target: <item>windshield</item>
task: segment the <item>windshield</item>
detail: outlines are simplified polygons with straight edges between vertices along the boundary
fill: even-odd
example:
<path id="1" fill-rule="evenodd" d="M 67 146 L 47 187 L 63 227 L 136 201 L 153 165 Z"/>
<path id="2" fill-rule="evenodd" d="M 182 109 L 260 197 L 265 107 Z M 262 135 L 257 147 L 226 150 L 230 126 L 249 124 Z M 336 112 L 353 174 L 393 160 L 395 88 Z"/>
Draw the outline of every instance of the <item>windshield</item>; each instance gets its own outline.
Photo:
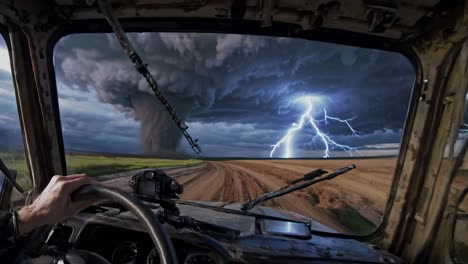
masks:
<path id="1" fill-rule="evenodd" d="M 74 34 L 62 38 L 55 47 L 54 59 L 63 136 L 69 173 L 85 172 L 109 185 L 128 190 L 128 178 L 138 170 L 150 168 L 162 168 L 185 187 L 181 198 L 187 200 L 227 202 L 245 202 L 262 194 L 279 188 L 315 169 L 332 171 L 354 163 L 358 168 L 335 179 L 262 203 L 280 212 L 301 214 L 340 232 L 353 233 L 369 233 L 379 224 L 390 188 L 414 78 L 413 65 L 403 56 L 396 53 L 297 39 L 245 35 L 194 33 L 131 33 L 129 38 L 178 114 L 187 124 L 190 135 L 198 141 L 202 151 L 200 155 L 194 153 L 162 105 L 125 55 L 113 34 Z"/>

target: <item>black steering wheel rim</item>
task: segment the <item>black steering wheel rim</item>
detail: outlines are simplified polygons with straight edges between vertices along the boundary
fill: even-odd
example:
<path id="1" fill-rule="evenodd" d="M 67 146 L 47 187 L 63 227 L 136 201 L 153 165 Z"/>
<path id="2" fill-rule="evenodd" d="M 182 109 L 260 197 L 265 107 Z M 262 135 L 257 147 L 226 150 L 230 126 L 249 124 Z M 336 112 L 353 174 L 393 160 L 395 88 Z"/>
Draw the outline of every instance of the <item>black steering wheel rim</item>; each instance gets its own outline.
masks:
<path id="1" fill-rule="evenodd" d="M 106 199 L 111 200 L 123 206 L 133 213 L 140 221 L 144 225 L 155 245 L 155 247 L 159 254 L 160 258 L 162 264 L 176 264 L 178 261 L 173 245 L 167 233 L 158 219 L 155 213 L 145 206 L 142 202 L 132 195 L 119 189 L 90 184 L 81 187 L 71 194 L 72 201 L 95 199 L 101 200 Z"/>

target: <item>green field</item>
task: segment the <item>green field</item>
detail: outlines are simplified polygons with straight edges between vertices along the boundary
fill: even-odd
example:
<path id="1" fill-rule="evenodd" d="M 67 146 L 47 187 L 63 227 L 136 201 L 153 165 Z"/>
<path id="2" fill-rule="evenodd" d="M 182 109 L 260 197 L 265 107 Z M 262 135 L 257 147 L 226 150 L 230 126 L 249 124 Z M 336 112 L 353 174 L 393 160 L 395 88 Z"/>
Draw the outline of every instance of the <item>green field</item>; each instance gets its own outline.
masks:
<path id="1" fill-rule="evenodd" d="M 140 157 L 109 156 L 108 156 L 74 154 L 72 155 L 66 155 L 67 170 L 68 174 L 81 173 L 85 173 L 92 177 L 122 172 L 147 168 L 162 167 L 170 167 L 191 165 L 196 164 L 201 162 L 201 160 L 191 159 L 164 159 Z"/>
<path id="2" fill-rule="evenodd" d="M 343 208 L 332 208 L 328 210 L 335 214 L 339 222 L 344 226 L 349 229 L 352 234 L 359 235 L 365 235 L 369 234 L 375 230 L 377 226 L 363 216 L 355 209 L 349 206 Z"/>
<path id="3" fill-rule="evenodd" d="M 189 159 L 163 159 L 143 157 L 134 157 L 102 155 L 86 154 L 67 154 L 66 157 L 67 170 L 68 174 L 85 173 L 92 177 L 122 172 L 147 168 L 182 166 L 196 164 L 201 162 L 201 160 Z M 17 182 L 26 189 L 30 188 L 29 172 L 24 154 L 16 153 L 0 153 L 0 157 L 10 169 L 18 170 Z"/>
<path id="4" fill-rule="evenodd" d="M 22 153 L 12 153 L 0 152 L 0 157 L 9 168 L 17 171 L 18 173 L 16 181 L 18 182 L 18 184 L 22 186 L 25 190 L 30 189 L 31 184 L 29 176 L 29 170 L 25 159 L 25 155 Z"/>

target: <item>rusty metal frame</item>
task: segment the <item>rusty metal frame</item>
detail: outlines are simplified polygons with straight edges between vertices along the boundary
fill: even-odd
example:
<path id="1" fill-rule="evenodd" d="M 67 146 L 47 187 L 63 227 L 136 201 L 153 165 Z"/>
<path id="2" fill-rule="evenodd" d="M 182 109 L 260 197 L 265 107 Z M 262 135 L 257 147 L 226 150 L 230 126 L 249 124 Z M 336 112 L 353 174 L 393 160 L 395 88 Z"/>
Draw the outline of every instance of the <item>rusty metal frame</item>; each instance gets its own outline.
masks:
<path id="1" fill-rule="evenodd" d="M 4 40 L 6 44 L 8 50 L 8 54 L 10 63 L 12 82 L 15 95 L 15 103 L 17 110 L 18 116 L 21 116 L 21 111 L 19 98 L 18 94 L 18 90 L 16 84 L 13 79 L 13 63 L 12 59 L 11 46 L 10 37 L 8 34 L 9 31 L 8 28 L 0 23 L 0 35 Z M 4 183 L 4 188 L 2 188 L 2 192 L 0 194 L 0 209 L 8 209 L 10 205 L 5 199 L 10 198 L 12 190 L 11 188 L 5 193 L 5 185 L 7 184 L 7 180 L 5 178 Z M 24 129 L 22 122 L 20 122 L 20 128 L 22 135 L 21 137 L 23 146 L 23 151 L 26 158 L 27 156 L 26 141 L 24 135 L 25 134 Z M 26 161 L 26 165 L 29 172 L 31 171 L 30 162 Z M 24 176 L 29 177 L 32 186 L 32 179 L 31 174 L 30 174 Z"/>
<path id="2" fill-rule="evenodd" d="M 20 115 L 21 122 L 23 129 L 27 158 L 31 171 L 33 188 L 39 190 L 45 187 L 50 177 L 61 172 L 54 168 L 53 159 L 53 148 L 50 141 L 52 140 L 50 131 L 48 131 L 46 127 L 51 124 L 47 120 L 48 115 L 45 111 L 41 96 L 37 88 L 36 78 L 39 73 L 35 72 L 37 67 L 31 67 L 35 60 L 31 53 L 31 39 L 26 36 L 19 28 L 10 29 L 11 52 L 12 62 L 14 66 L 13 75 L 15 85 L 17 93 L 17 99 L 19 103 Z"/>
<path id="3" fill-rule="evenodd" d="M 45 35 L 47 32 L 30 28 L 19 20 L 9 19 L 9 14 L 12 13 L 10 9 L 4 10 L 1 12 L 8 15 L 0 17 L 3 33 L 8 33 L 8 38 L 5 38 L 7 42 L 12 70 L 12 74 L 21 129 L 27 164 L 31 178 L 32 190 L 29 197 L 33 197 L 35 192 L 39 191 L 45 187 L 52 175 L 57 174 L 61 174 L 60 162 L 55 162 L 60 159 L 57 150 L 57 143 L 54 131 L 50 129 L 56 124 L 55 120 L 48 114 L 51 113 L 47 100 L 50 96 L 47 83 L 47 73 L 40 71 L 48 67 L 40 67 L 39 64 L 47 64 L 45 55 L 41 45 L 40 41 L 48 41 Z"/>
<path id="4" fill-rule="evenodd" d="M 286 35 L 293 37 L 359 46 L 370 47 L 386 50 L 400 52 L 408 57 L 415 67 L 416 76 L 413 94 L 405 125 L 403 137 L 400 150 L 400 154 L 394 176 L 389 198 L 388 197 L 385 213 L 382 222 L 374 232 L 365 236 L 360 236 L 340 234 L 320 234 L 335 237 L 353 239 L 364 241 L 375 240 L 382 237 L 387 232 L 386 225 L 393 207 L 395 198 L 400 186 L 400 180 L 409 144 L 410 132 L 412 131 L 420 92 L 422 87 L 422 76 L 420 64 L 414 52 L 408 47 L 402 47 L 384 39 L 355 33 L 346 33 L 334 30 L 320 30 L 310 34 L 301 33 L 297 34 L 291 33 L 291 27 L 288 25 L 281 25 L 283 29 L 280 33 L 264 30 L 255 32 L 247 22 L 243 21 L 246 27 L 240 31 L 238 26 L 231 28 L 236 30 L 226 30 L 226 24 L 223 24 L 222 32 L 245 33 L 268 35 Z M 80 22 L 78 27 L 74 27 L 69 25 L 59 28 L 51 34 L 49 40 L 46 44 L 48 57 L 45 59 L 50 62 L 47 63 L 49 78 L 49 87 L 47 87 L 52 98 L 52 107 L 55 110 L 48 114 L 53 114 L 57 124 L 56 138 L 59 138 L 59 149 L 61 160 L 62 172 L 66 174 L 66 168 L 64 162 L 64 153 L 62 137 L 60 126 L 60 119 L 58 106 L 57 89 L 55 81 L 55 75 L 52 63 L 52 57 L 53 47 L 60 37 L 67 33 L 88 32 L 109 32 L 110 30 L 103 19 L 100 24 L 95 21 L 91 21 L 87 23 Z M 178 31 L 171 28 L 157 28 L 146 19 L 144 24 L 137 23 L 133 24 L 129 22 L 127 30 L 132 31 L 139 29 L 143 29 L 147 30 L 149 25 L 155 31 Z M 35 181 L 42 181 L 44 186 L 48 178 L 47 175 L 43 175 Z M 85 24 L 89 24 L 88 31 L 83 30 Z M 214 30 L 205 30 L 208 32 L 221 32 L 215 28 Z M 48 165 L 53 167 L 53 164 Z"/>
<path id="5" fill-rule="evenodd" d="M 223 32 L 293 37 L 400 52 L 408 57 L 415 67 L 416 78 L 412 97 L 406 120 L 396 169 L 382 222 L 374 232 L 366 236 L 336 235 L 331 236 L 361 240 L 375 240 L 384 236 L 383 244 L 394 252 L 401 254 L 405 245 L 404 240 L 413 235 L 415 225 L 414 220 L 416 202 L 422 199 L 419 191 L 424 183 L 427 171 L 418 169 L 416 165 L 426 167 L 431 163 L 431 153 L 439 130 L 436 125 L 438 117 L 442 116 L 443 108 L 439 106 L 443 100 L 444 87 L 439 79 L 444 78 L 445 72 L 430 67 L 449 64 L 443 58 L 438 65 L 429 65 L 418 60 L 432 51 L 428 50 L 413 50 L 414 46 L 404 45 L 396 41 L 363 34 L 327 29 L 317 29 L 313 32 L 297 32 L 298 25 L 273 22 L 273 28 L 261 28 L 259 21 L 208 19 L 167 18 L 163 19 L 122 19 L 124 26 L 130 31 L 142 29 L 153 31 L 197 31 L 201 28 L 208 32 Z M 15 73 L 17 84 L 23 83 L 19 89 L 24 95 L 20 95 L 20 101 L 33 103 L 20 106 L 28 113 L 20 113 L 23 119 L 40 117 L 37 126 L 22 120 L 26 138 L 30 160 L 34 186 L 41 190 L 53 173 L 66 173 L 63 143 L 60 122 L 55 74 L 52 63 L 53 46 L 64 34 L 83 32 L 111 32 L 104 19 L 95 19 L 86 21 L 72 21 L 38 33 L 28 26 L 12 35 L 19 51 L 34 63 L 34 67 L 24 67 L 25 72 Z M 31 134 L 34 128 L 39 130 L 40 135 L 36 138 Z M 450 49 L 446 49 L 442 57 L 450 56 Z M 429 85 L 422 80 L 430 74 Z M 52 141 L 41 147 L 41 140 Z M 400 230 L 405 230 L 408 234 L 396 234 Z M 32 78 L 25 80 L 19 77 Z M 180 24 L 174 23 L 175 19 Z M 45 72 L 37 72 L 45 69 Z M 39 142 L 31 142 L 35 139 Z"/>
<path id="6" fill-rule="evenodd" d="M 431 39 L 429 43 L 416 43 L 413 47 L 421 59 L 425 82 L 421 96 L 417 122 L 412 132 L 413 137 L 410 151 L 414 157 L 407 159 L 405 179 L 397 194 L 398 199 L 397 210 L 392 211 L 390 217 L 391 221 L 387 229 L 388 234 L 381 243 L 394 253 L 405 258 L 409 263 L 427 263 L 424 261 L 430 260 L 437 264 L 430 256 L 443 256 L 443 249 L 434 250 L 433 246 L 440 237 L 443 229 L 438 224 L 444 210 L 444 202 L 449 193 L 451 182 L 449 175 L 443 174 L 440 169 L 444 148 L 449 139 L 454 140 L 453 134 L 458 132 L 458 123 L 461 110 L 455 107 L 453 101 L 465 100 L 466 78 L 454 70 L 458 61 L 458 57 L 466 39 L 466 33 L 462 30 L 451 39 Z M 431 206 L 430 213 L 423 217 L 418 213 L 426 207 Z M 423 188 L 427 186 L 429 192 L 436 192 L 435 196 L 424 194 Z M 466 70 L 463 66 L 457 66 Z"/>
<path id="7" fill-rule="evenodd" d="M 422 252 L 428 248 L 423 245 L 414 245 L 410 248 L 405 248 L 407 242 L 415 239 L 423 232 L 417 228 L 425 224 L 416 218 L 420 201 L 426 200 L 420 191 L 428 181 L 429 169 L 432 161 L 438 159 L 437 154 L 430 153 L 441 143 L 438 134 L 442 129 L 438 124 L 438 118 L 442 118 L 444 110 L 443 103 L 446 88 L 443 81 L 450 73 L 450 65 L 456 53 L 454 46 L 446 47 L 438 47 L 434 38 L 439 29 L 436 24 L 434 35 L 428 36 L 428 45 L 436 45 L 435 50 L 414 42 L 404 45 L 394 40 L 369 35 L 336 30 L 318 28 L 311 32 L 298 32 L 299 25 L 272 21 L 273 28 L 261 28 L 261 21 L 190 18 L 169 18 L 149 19 L 121 19 L 128 32 L 141 30 L 150 31 L 192 31 L 222 32 L 292 37 L 401 52 L 413 63 L 416 75 L 413 93 L 406 120 L 398 159 L 382 222 L 374 232 L 365 236 L 359 236 L 336 234 L 320 234 L 335 237 L 377 241 L 398 255 L 413 259 L 414 251 Z M 53 47 L 60 37 L 67 34 L 82 32 L 111 32 L 104 19 L 95 19 L 71 21 L 60 20 L 54 21 L 51 28 L 39 30 L 35 26 L 36 21 L 26 22 L 9 13 L 11 19 L 9 27 L 11 49 L 16 50 L 9 56 L 17 58 L 14 72 L 15 88 L 27 155 L 34 188 L 41 190 L 53 174 L 66 174 L 66 168 L 55 77 L 52 61 Z M 452 40 L 446 45 L 451 45 L 461 42 L 461 38 Z M 431 61 L 431 53 L 438 55 L 435 61 Z M 28 66 L 28 61 L 34 65 Z M 21 62 L 19 58 L 27 60 Z M 423 82 L 427 78 L 429 83 Z M 5 22 L 0 18 L 0 23 Z"/>

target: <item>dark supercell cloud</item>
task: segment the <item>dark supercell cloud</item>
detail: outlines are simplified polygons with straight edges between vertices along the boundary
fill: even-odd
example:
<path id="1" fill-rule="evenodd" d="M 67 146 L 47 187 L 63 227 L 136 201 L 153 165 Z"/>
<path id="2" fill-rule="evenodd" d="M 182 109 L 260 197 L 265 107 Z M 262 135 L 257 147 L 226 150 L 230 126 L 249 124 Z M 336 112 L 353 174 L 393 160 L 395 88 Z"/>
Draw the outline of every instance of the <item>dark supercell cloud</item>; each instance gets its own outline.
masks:
<path id="1" fill-rule="evenodd" d="M 354 118 L 351 123 L 360 136 L 352 136 L 347 127 L 340 123 L 324 126 L 322 130 L 341 143 L 368 149 L 380 144 L 399 143 L 414 77 L 412 66 L 401 54 L 296 39 L 222 34 L 172 33 L 139 33 L 130 35 L 131 40 L 149 67 L 164 94 L 168 96 L 178 113 L 190 125 L 189 132 L 198 138 L 206 156 L 248 156 L 267 157 L 272 147 L 300 116 L 303 110 L 300 105 L 290 105 L 297 97 L 313 95 L 321 98 L 321 103 L 315 107 L 316 115 L 321 116 L 325 107 L 328 114 L 342 118 Z M 54 61 L 58 81 L 70 88 L 63 92 L 59 91 L 59 97 L 71 100 L 85 92 L 97 96 L 99 102 L 111 105 L 124 116 L 133 118 L 138 121 L 140 128 L 141 149 L 148 154 L 172 154 L 185 149 L 185 142 L 181 143 L 181 135 L 169 116 L 154 96 L 148 86 L 125 56 L 112 34 L 83 34 L 68 36 L 60 41 L 55 48 Z M 306 129 L 298 138 L 296 156 L 319 156 L 320 145 L 303 147 L 305 141 L 311 141 Z M 89 143 L 88 150 L 106 152 L 101 144 L 93 146 Z M 82 91 L 78 94 L 67 94 L 71 91 Z M 221 147 L 226 150 L 222 153 L 217 152 Z"/>

